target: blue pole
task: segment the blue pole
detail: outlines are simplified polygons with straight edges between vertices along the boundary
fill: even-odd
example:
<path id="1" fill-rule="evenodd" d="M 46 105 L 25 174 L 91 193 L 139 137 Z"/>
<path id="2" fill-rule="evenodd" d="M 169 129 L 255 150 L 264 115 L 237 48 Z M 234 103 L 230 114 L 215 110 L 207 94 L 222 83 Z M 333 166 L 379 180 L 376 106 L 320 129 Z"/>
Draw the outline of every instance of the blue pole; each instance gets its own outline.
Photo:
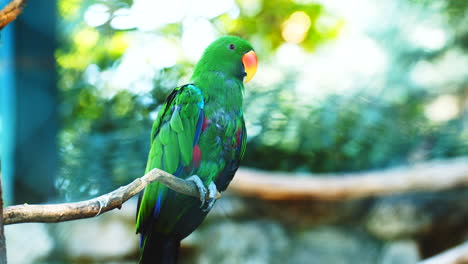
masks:
<path id="1" fill-rule="evenodd" d="M 16 137 L 15 139 L 16 121 L 16 102 L 15 79 L 14 42 L 13 31 L 14 33 L 14 24 L 10 24 L 1 31 L 0 48 L 0 147 L 1 169 L 1 173 L 3 193 L 3 198 L 5 205 L 12 204 L 14 197 L 13 188 L 15 169 L 15 154 L 14 156 Z M 0 1 L 2 7 L 9 1 Z"/>
<path id="2" fill-rule="evenodd" d="M 0 46 L 0 108 L 1 116 L 0 147 L 2 163 L 2 175 L 4 190 L 4 199 L 8 204 L 17 203 L 39 203 L 46 202 L 54 196 L 55 192 L 54 183 L 58 162 L 57 142 L 56 137 L 58 130 L 56 72 L 54 55 L 56 44 L 56 0 L 49 0 L 46 5 L 41 1 L 29 1 L 22 13 L 13 23 L 6 26 L 1 33 Z M 7 0 L 0 0 L 0 4 L 6 4 Z"/>

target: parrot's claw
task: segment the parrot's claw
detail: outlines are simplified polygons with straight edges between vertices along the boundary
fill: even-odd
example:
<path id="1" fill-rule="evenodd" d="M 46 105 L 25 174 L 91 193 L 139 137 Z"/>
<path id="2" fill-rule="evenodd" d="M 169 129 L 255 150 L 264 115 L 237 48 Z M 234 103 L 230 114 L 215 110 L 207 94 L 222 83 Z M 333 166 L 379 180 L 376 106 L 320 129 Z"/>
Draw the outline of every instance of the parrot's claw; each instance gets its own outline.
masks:
<path id="1" fill-rule="evenodd" d="M 206 212 L 210 210 L 213 207 L 216 200 L 216 196 L 218 192 L 217 188 L 214 182 L 211 182 L 208 186 L 208 188 L 206 188 L 202 180 L 196 175 L 194 175 L 190 177 L 185 180 L 193 181 L 195 184 L 198 190 L 200 197 L 200 199 L 201 203 L 200 208 L 202 208 L 202 211 Z M 206 199 L 207 193 L 208 195 L 208 199 Z"/>
<path id="2" fill-rule="evenodd" d="M 208 203 L 205 209 L 201 209 L 206 212 L 210 210 L 214 205 L 216 200 L 216 196 L 218 192 L 217 188 L 214 182 L 211 182 L 208 187 L 208 196 L 209 198 L 207 202 L 209 202 Z"/>
<path id="3" fill-rule="evenodd" d="M 200 209 L 201 208 L 203 207 L 205 203 L 205 199 L 207 191 L 207 189 L 204 185 L 201 179 L 196 175 L 194 175 L 186 179 L 187 180 L 194 182 L 197 188 L 199 193 L 199 196 L 201 203 Z"/>

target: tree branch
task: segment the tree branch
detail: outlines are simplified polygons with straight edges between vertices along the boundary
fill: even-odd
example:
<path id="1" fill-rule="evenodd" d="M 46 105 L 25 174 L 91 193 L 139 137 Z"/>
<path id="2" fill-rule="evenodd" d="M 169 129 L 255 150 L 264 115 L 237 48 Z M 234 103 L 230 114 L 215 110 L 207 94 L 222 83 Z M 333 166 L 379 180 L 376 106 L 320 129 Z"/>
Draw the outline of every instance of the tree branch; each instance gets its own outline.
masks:
<path id="1" fill-rule="evenodd" d="M 26 0 L 13 0 L 1 10 L 0 11 L 0 30 L 4 28 L 5 26 L 11 22 L 16 19 L 16 18 L 22 11 L 26 3 Z"/>
<path id="2" fill-rule="evenodd" d="M 462 186 L 468 186 L 468 158 L 459 158 L 451 160 L 427 162 L 414 166 L 372 172 L 334 175 L 308 175 L 304 177 L 293 176 L 289 173 L 281 173 L 265 172 L 249 169 L 240 169 L 230 186 L 230 190 L 244 196 L 253 196 L 273 200 L 295 200 L 308 199 L 331 200 L 343 200 L 414 191 L 435 191 Z M 184 180 L 158 169 L 153 170 L 129 184 L 110 193 L 87 201 L 72 203 L 41 205 L 20 205 L 7 207 L 3 212 L 5 224 L 9 224 L 29 222 L 58 222 L 93 217 L 113 209 L 118 208 L 127 200 L 141 191 L 145 186 L 154 181 L 158 181 L 178 192 L 199 198 L 198 190 L 193 182 Z"/>
<path id="3" fill-rule="evenodd" d="M 198 190 L 194 182 L 181 179 L 174 176 L 164 171 L 158 169 L 154 169 L 142 177 L 135 180 L 129 184 L 109 193 L 90 200 L 72 203 L 37 205 L 27 205 L 29 204 L 10 206 L 3 211 L 4 221 L 5 225 L 18 223 L 33 222 L 43 222 L 52 223 L 80 219 L 93 217 L 116 208 L 121 208 L 122 204 L 145 188 L 150 183 L 156 181 L 160 182 L 177 192 L 199 198 Z M 221 196 L 218 192 L 217 199 Z"/>
<path id="4" fill-rule="evenodd" d="M 439 254 L 424 260 L 418 263 L 419 264 L 467 264 L 468 262 L 468 241 L 458 246 L 443 252 Z"/>
<path id="5" fill-rule="evenodd" d="M 437 191 L 462 186 L 468 186 L 468 157 L 447 160 L 433 161 L 407 167 L 361 173 L 327 174 L 300 174 L 276 172 L 266 172 L 250 169 L 239 169 L 229 187 L 230 191 L 246 196 L 258 197 L 269 200 L 301 200 L 306 199 L 329 200 L 346 200 L 381 195 L 386 195 L 414 191 Z"/>

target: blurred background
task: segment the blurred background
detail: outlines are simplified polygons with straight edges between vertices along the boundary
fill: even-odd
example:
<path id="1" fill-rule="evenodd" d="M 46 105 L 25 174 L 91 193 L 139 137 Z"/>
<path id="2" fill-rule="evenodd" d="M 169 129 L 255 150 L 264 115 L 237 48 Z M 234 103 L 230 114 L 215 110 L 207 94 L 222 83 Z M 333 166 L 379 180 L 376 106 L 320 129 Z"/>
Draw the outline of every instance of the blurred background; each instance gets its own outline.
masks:
<path id="1" fill-rule="evenodd" d="M 208 44 L 220 36 L 228 34 L 241 36 L 252 43 L 260 60 L 257 75 L 246 87 L 244 108 L 248 133 L 246 158 L 241 165 L 267 171 L 280 171 L 291 174 L 291 182 L 296 174 L 376 171 L 437 159 L 446 159 L 468 155 L 468 1 L 444 0 L 357 0 L 351 1 L 293 0 L 212 0 L 190 1 L 122 0 L 50 0 L 46 2 L 29 1 L 22 15 L 0 33 L 0 121 L 1 173 L 5 204 L 77 201 L 106 193 L 141 176 L 145 168 L 151 126 L 165 98 L 174 87 L 187 83 L 195 64 Z M 439 192 L 422 192 L 338 202 L 310 201 L 271 201 L 229 193 L 220 200 L 201 227 L 183 243 L 181 263 L 358 263 L 414 263 L 460 243 L 468 238 L 468 188 Z M 22 224 L 5 227 L 9 263 L 134 263 L 137 255 L 137 237 L 134 233 L 135 200 L 131 200 L 120 210 L 92 219 L 56 224 Z M 2 8 L 9 1 L 0 0 Z"/>

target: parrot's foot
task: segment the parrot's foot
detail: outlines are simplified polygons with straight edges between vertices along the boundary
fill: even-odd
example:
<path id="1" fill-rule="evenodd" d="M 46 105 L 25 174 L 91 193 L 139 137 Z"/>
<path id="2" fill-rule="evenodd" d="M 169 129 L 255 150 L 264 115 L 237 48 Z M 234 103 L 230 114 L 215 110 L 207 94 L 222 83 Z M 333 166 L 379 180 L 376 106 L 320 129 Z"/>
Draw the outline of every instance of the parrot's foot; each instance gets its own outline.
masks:
<path id="1" fill-rule="evenodd" d="M 208 188 L 206 188 L 202 181 L 197 175 L 194 175 L 186 179 L 194 182 L 198 190 L 200 197 L 201 204 L 200 209 L 201 207 L 204 212 L 209 211 L 213 207 L 216 200 L 216 196 L 218 191 L 216 185 L 212 181 L 208 186 Z M 208 193 L 208 200 L 206 200 L 206 197 Z M 206 203 L 206 209 L 205 207 L 204 209 L 205 205 Z"/>
<path id="2" fill-rule="evenodd" d="M 202 208 L 205 202 L 205 199 L 207 191 L 207 190 L 202 181 L 197 175 L 194 175 L 186 179 L 187 180 L 194 182 L 197 188 L 199 193 L 199 197 L 201 202 L 201 206 Z"/>

